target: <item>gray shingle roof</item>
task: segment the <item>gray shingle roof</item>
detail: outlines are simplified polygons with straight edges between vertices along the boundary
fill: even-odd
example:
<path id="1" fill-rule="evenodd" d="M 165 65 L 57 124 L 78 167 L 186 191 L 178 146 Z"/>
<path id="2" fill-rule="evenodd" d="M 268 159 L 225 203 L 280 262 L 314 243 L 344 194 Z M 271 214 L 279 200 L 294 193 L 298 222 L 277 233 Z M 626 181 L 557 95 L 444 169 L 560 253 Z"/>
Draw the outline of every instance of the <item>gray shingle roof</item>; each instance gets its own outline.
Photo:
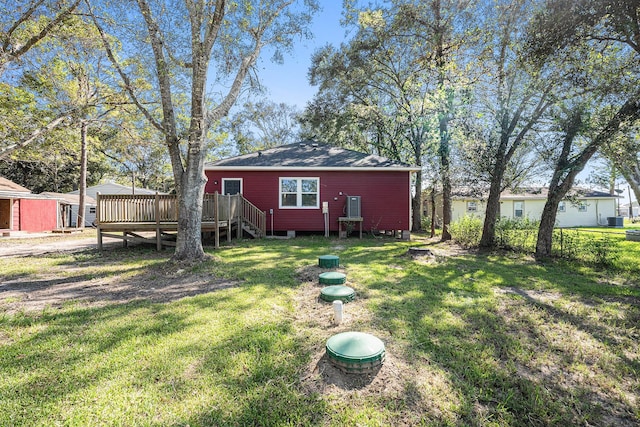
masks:
<path id="1" fill-rule="evenodd" d="M 517 191 L 506 190 L 501 193 L 500 200 L 540 199 L 547 199 L 548 195 L 548 187 L 528 187 L 526 188 L 521 188 Z M 601 191 L 577 187 L 570 190 L 567 197 L 590 198 L 619 198 L 620 196 L 614 195 Z M 488 196 L 488 191 L 483 191 L 473 190 L 469 188 L 458 188 L 453 190 L 452 198 L 461 199 L 486 199 Z"/>
<path id="2" fill-rule="evenodd" d="M 207 163 L 204 169 L 211 169 L 219 167 L 275 168 L 390 168 L 413 169 L 411 166 L 382 157 L 363 153 L 313 141 L 305 141 L 297 143 L 284 145 L 269 149 Z"/>

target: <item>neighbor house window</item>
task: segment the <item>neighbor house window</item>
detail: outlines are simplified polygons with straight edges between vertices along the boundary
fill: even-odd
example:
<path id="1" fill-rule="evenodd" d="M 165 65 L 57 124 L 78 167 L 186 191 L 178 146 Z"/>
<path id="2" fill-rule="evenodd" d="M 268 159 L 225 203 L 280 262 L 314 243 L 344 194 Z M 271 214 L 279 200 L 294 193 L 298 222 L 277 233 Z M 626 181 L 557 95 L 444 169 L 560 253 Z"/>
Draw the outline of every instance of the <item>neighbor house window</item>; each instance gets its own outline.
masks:
<path id="1" fill-rule="evenodd" d="M 96 207 L 90 207 L 89 209 L 89 213 L 91 214 L 95 214 L 96 212 Z"/>
<path id="2" fill-rule="evenodd" d="M 518 218 L 522 218 L 524 215 L 524 201 L 514 201 L 514 217 Z"/>
<path id="3" fill-rule="evenodd" d="M 319 178 L 308 178 L 282 177 L 280 180 L 280 208 L 319 208 Z"/>
<path id="4" fill-rule="evenodd" d="M 468 201 L 467 204 L 467 212 L 477 212 L 477 202 L 475 201 Z"/>
<path id="5" fill-rule="evenodd" d="M 558 205 L 558 212 L 566 212 L 566 205 L 565 201 L 560 201 Z"/>
<path id="6" fill-rule="evenodd" d="M 587 204 L 584 202 L 580 202 L 578 205 L 578 211 L 581 212 L 587 212 Z"/>

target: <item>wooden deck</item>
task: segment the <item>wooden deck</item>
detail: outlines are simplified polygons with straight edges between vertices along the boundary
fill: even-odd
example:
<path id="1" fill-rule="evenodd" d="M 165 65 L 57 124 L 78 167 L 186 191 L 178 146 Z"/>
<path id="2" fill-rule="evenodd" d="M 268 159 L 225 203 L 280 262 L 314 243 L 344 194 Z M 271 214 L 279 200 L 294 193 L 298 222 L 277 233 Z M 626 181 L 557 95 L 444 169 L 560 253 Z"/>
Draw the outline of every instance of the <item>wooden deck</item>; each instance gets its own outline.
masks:
<path id="1" fill-rule="evenodd" d="M 110 237 L 122 239 L 125 246 L 130 242 L 155 242 L 158 250 L 165 246 L 175 246 L 175 240 L 178 227 L 178 201 L 176 195 L 106 195 L 98 194 L 97 199 L 96 220 L 98 248 L 102 249 L 102 237 Z M 222 195 L 215 193 L 205 195 L 203 202 L 202 223 L 202 232 L 212 232 L 215 240 L 215 248 L 219 247 L 220 237 L 224 235 L 230 241 L 234 232 L 239 239 L 244 231 L 256 238 L 264 237 L 266 233 L 266 213 L 260 210 L 240 195 Z M 154 237 L 148 237 L 152 232 Z"/>

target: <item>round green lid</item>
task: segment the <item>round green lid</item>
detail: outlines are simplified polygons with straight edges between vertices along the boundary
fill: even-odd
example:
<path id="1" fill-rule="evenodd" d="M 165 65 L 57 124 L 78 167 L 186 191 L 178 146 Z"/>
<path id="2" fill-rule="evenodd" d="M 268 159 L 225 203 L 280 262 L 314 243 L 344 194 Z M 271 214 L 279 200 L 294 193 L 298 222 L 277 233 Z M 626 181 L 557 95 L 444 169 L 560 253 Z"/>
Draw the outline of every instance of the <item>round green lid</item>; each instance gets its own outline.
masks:
<path id="1" fill-rule="evenodd" d="M 320 284 L 338 285 L 346 283 L 346 276 L 344 273 L 334 272 L 327 272 L 319 274 L 319 280 Z"/>
<path id="2" fill-rule="evenodd" d="M 358 332 L 344 332 L 333 336 L 326 342 L 326 349 L 329 356 L 343 362 L 354 363 L 364 363 L 384 359 L 385 347 L 383 342 L 378 338 L 370 334 Z"/>
<path id="3" fill-rule="evenodd" d="M 350 287 L 342 285 L 333 285 L 322 288 L 320 298 L 325 301 L 329 301 L 329 302 L 337 300 L 348 301 L 352 301 L 355 297 L 355 291 Z"/>
<path id="4" fill-rule="evenodd" d="M 318 257 L 319 266 L 323 268 L 327 268 L 338 267 L 339 265 L 339 257 L 334 255 L 323 255 Z"/>

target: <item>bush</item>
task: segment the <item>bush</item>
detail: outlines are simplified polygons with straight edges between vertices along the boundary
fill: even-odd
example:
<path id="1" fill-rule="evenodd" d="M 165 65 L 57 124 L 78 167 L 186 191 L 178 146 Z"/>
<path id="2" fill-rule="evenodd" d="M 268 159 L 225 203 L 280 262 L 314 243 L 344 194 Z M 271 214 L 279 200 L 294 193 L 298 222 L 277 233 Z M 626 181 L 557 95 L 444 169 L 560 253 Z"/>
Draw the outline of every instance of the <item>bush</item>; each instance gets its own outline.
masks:
<path id="1" fill-rule="evenodd" d="M 473 247 L 478 245 L 482 234 L 483 222 L 481 218 L 473 216 L 465 216 L 450 225 L 450 232 L 454 241 L 464 247 Z"/>
<path id="2" fill-rule="evenodd" d="M 527 252 L 531 252 L 535 250 L 535 243 L 537 238 L 537 234 L 539 226 L 539 221 L 532 220 L 528 218 L 511 218 L 501 217 L 496 224 L 496 246 L 499 248 Z"/>

